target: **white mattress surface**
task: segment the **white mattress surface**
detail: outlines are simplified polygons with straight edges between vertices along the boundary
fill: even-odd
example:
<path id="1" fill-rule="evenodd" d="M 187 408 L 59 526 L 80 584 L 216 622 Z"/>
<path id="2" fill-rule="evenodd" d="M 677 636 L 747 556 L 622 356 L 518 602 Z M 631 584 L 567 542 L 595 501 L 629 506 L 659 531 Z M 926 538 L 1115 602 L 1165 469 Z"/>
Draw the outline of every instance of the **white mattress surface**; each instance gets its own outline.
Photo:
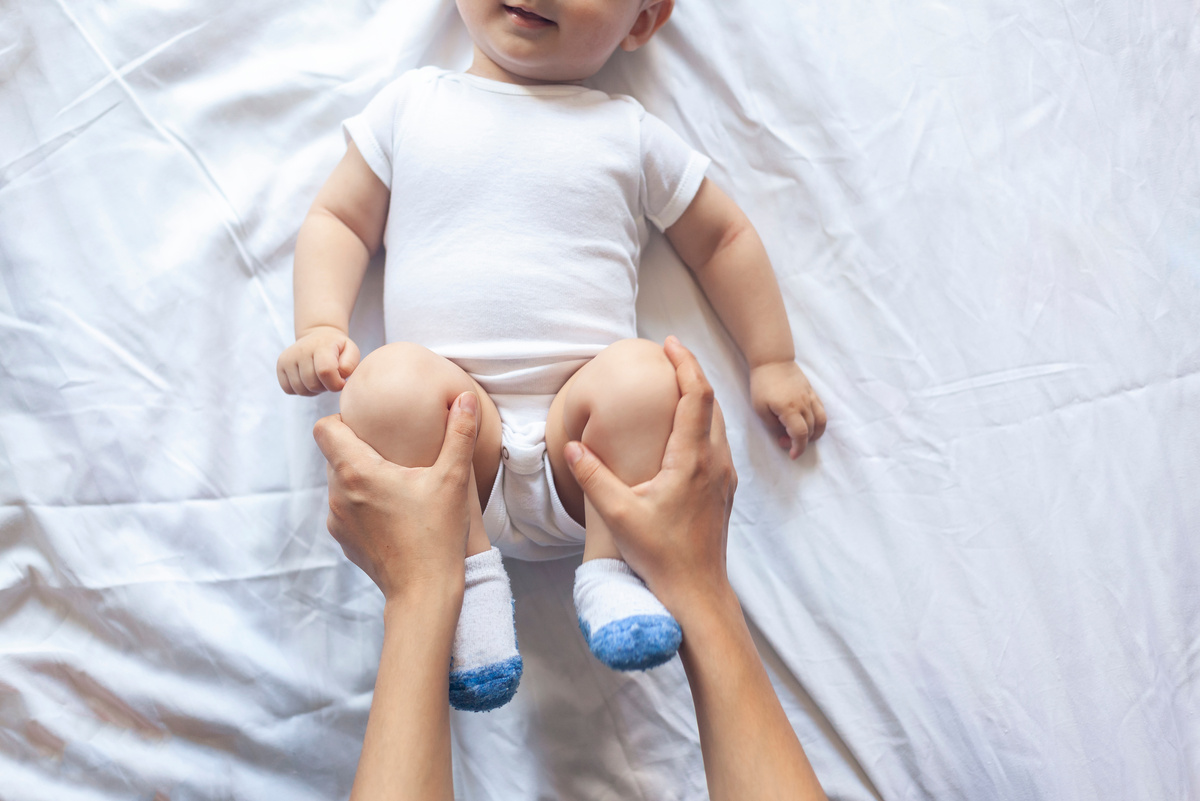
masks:
<path id="1" fill-rule="evenodd" d="M 709 173 L 752 217 L 772 255 L 792 321 L 799 358 L 830 412 L 828 434 L 794 465 L 777 450 L 752 413 L 737 352 L 666 241 L 656 236 L 643 260 L 638 319 L 644 337 L 678 335 L 700 356 L 725 410 L 741 482 L 730 532 L 730 570 L 781 698 L 830 796 L 842 799 L 1182 799 L 1200 795 L 1200 111 L 1200 17 L 1188 2 L 941 3 L 680 0 L 673 19 L 644 51 L 619 55 L 591 84 L 634 95 L 715 161 Z M 309 429 L 337 400 L 284 397 L 274 380 L 274 359 L 291 338 L 291 254 L 303 212 L 344 149 L 338 125 L 401 70 L 425 64 L 464 68 L 471 48 L 450 2 L 7 0 L 0 4 L 0 797 L 6 801 L 121 799 L 329 799 L 349 793 L 381 644 L 381 596 L 325 533 L 325 468 Z M 510 564 L 526 673 L 515 702 L 491 715 L 454 715 L 455 778 L 461 799 L 698 799 L 706 797 L 693 710 L 678 661 L 641 676 L 614 675 L 591 659 L 573 621 L 570 561 Z M 353 333 L 366 350 L 381 342 L 379 264 L 361 296 Z"/>

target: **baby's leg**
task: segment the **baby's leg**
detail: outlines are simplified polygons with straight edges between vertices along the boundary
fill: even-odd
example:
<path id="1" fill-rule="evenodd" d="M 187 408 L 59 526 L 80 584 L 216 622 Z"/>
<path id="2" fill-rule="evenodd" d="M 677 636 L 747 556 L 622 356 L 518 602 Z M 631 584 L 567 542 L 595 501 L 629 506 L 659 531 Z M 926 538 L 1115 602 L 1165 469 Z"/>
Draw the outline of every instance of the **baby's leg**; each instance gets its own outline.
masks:
<path id="1" fill-rule="evenodd" d="M 678 647 L 680 632 L 676 622 L 622 560 L 608 528 L 582 492 L 566 465 L 562 447 L 572 438 L 586 443 L 622 481 L 632 486 L 658 474 L 680 396 L 674 368 L 659 345 L 646 340 L 623 340 L 605 349 L 571 378 L 552 404 L 547 427 L 547 443 L 557 489 L 568 512 L 578 520 L 582 516 L 586 529 L 584 563 L 576 574 L 576 604 L 582 628 L 592 650 L 604 662 L 617 669 L 646 669 L 669 659 Z"/>
<path id="2" fill-rule="evenodd" d="M 443 443 L 450 407 L 457 396 L 465 391 L 474 391 L 480 400 L 481 422 L 474 455 L 471 482 L 471 525 L 467 552 L 468 556 L 488 550 L 490 546 L 482 522 L 482 508 L 488 497 L 499 467 L 501 431 L 498 412 L 487 393 L 464 371 L 455 364 L 419 345 L 400 342 L 386 345 L 370 353 L 355 370 L 342 392 L 340 401 L 342 419 L 358 436 L 391 462 L 409 467 L 429 467 L 436 461 Z"/>
<path id="3" fill-rule="evenodd" d="M 444 439 L 449 411 L 454 399 L 464 391 L 474 391 L 480 400 L 481 422 L 474 455 L 469 501 L 470 525 L 466 554 L 466 589 L 454 642 L 450 680 L 450 701 L 455 708 L 482 711 L 505 704 L 515 694 L 523 666 L 516 647 L 512 595 L 498 550 L 491 547 L 483 526 L 482 512 L 498 470 L 500 453 L 500 419 L 494 403 L 476 382 L 455 364 L 413 343 L 391 343 L 372 352 L 357 367 L 341 393 L 341 412 L 344 423 L 388 460 L 409 467 L 427 467 L 435 464 Z"/>

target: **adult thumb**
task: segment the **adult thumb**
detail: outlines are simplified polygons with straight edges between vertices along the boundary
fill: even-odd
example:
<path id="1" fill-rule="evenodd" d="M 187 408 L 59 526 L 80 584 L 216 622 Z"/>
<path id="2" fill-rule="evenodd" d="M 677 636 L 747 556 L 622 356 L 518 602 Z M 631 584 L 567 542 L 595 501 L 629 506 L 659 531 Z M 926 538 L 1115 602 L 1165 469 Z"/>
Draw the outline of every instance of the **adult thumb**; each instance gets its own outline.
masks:
<path id="1" fill-rule="evenodd" d="M 469 391 L 461 394 L 456 398 L 450 409 L 444 441 L 435 466 L 465 486 L 469 479 L 473 455 L 478 429 L 479 409 L 476 395 Z"/>
<path id="2" fill-rule="evenodd" d="M 576 480 L 585 494 L 602 517 L 607 519 L 616 513 L 621 506 L 625 504 L 632 493 L 628 486 L 623 482 L 589 449 L 581 443 L 573 441 L 566 445 L 564 455 Z"/>

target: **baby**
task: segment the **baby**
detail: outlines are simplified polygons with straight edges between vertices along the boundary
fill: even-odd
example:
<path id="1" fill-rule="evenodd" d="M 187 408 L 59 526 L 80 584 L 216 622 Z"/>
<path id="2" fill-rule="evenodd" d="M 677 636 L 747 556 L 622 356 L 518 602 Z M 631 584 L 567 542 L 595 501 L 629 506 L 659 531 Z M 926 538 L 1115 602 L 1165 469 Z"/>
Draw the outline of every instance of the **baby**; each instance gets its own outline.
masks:
<path id="1" fill-rule="evenodd" d="M 278 378 L 285 392 L 303 395 L 342 390 L 342 420 L 384 457 L 403 466 L 429 466 L 441 449 L 450 403 L 467 389 L 480 399 L 481 424 L 474 457 L 464 599 L 450 668 L 451 704 L 460 709 L 486 710 L 504 704 L 515 694 L 522 667 L 515 637 L 512 596 L 500 556 L 544 560 L 583 553 L 573 592 L 581 630 L 593 654 L 614 669 L 646 669 L 670 659 L 681 641 L 678 624 L 623 561 L 604 522 L 584 496 L 565 462 L 564 444 L 580 439 L 630 486 L 658 473 L 679 395 L 674 370 L 660 345 L 636 338 L 637 261 L 648 236 L 647 220 L 664 233 L 700 284 L 750 365 L 750 390 L 754 408 L 793 459 L 825 429 L 825 410 L 798 365 L 782 298 L 762 242 L 742 211 L 703 174 L 710 162 L 631 98 L 590 90 L 580 83 L 597 72 L 618 47 L 631 52 L 645 44 L 670 16 L 674 0 L 457 0 L 474 45 L 473 64 L 465 74 L 428 67 L 404 73 L 344 126 L 348 151 L 320 191 L 299 233 L 295 256 L 295 342 L 278 359 Z M 387 344 L 362 360 L 346 331 L 369 258 L 386 246 L 384 305 Z"/>

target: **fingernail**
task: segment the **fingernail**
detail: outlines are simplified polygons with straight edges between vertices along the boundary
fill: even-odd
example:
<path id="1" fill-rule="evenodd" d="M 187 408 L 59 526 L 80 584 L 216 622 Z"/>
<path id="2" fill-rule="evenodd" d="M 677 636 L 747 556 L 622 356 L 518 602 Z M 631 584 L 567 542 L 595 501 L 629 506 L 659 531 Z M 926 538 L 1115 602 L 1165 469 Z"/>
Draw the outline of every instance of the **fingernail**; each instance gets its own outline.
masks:
<path id="1" fill-rule="evenodd" d="M 681 344 L 679 338 L 674 335 L 668 335 L 665 342 L 673 342 L 678 345 Z"/>
<path id="2" fill-rule="evenodd" d="M 477 398 L 473 392 L 470 392 L 460 395 L 459 399 L 462 409 L 473 415 L 477 414 L 478 406 Z"/>
<path id="3" fill-rule="evenodd" d="M 584 454 L 582 446 L 577 442 L 572 441 L 565 446 L 564 453 L 566 459 L 570 465 L 574 465 L 582 458 Z"/>

